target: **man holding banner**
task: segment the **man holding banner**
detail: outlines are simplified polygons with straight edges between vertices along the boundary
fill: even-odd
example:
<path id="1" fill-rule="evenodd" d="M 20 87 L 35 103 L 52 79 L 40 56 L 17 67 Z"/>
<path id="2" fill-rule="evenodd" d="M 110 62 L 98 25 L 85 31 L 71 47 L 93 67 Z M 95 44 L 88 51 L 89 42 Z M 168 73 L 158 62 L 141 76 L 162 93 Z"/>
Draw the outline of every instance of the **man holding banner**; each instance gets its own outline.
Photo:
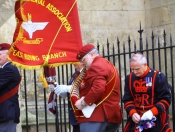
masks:
<path id="1" fill-rule="evenodd" d="M 71 92 L 72 85 L 76 79 L 79 75 L 80 73 L 83 69 L 83 65 L 79 62 L 74 64 L 75 71 L 72 76 L 68 84 L 69 85 L 59 85 L 53 89 L 55 89 L 54 93 L 55 92 L 58 96 L 60 96 L 64 98 L 68 96 L 69 96 L 70 96 L 70 92 Z M 68 97 L 69 99 L 68 98 L 69 112 L 69 119 L 70 123 L 73 127 L 73 132 L 80 132 L 79 124 L 78 123 L 76 118 L 75 117 L 74 113 L 74 109 L 72 108 L 70 98 Z"/>
<path id="2" fill-rule="evenodd" d="M 74 82 L 70 91 L 70 94 L 72 106 L 74 110 L 74 113 L 80 125 L 80 131 L 83 132 L 89 132 L 89 130 L 92 132 L 117 132 L 118 129 L 122 119 L 122 114 L 120 104 L 119 106 L 120 100 L 120 80 L 118 72 L 114 65 L 99 55 L 97 49 L 91 44 L 87 44 L 80 49 L 77 55 L 77 59 L 80 60 L 85 67 L 77 78 Z M 55 92 L 56 91 L 58 90 L 60 86 L 59 86 L 55 88 Z"/>

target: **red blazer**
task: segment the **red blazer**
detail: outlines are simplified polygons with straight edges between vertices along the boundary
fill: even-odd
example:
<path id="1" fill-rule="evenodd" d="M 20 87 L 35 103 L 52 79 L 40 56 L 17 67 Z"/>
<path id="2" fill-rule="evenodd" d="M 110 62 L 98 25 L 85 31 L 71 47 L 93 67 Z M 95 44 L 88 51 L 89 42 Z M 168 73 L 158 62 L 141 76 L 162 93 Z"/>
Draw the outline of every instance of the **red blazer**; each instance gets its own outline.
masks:
<path id="1" fill-rule="evenodd" d="M 84 80 L 83 86 L 81 83 L 80 90 L 80 97 L 85 96 L 85 98 L 84 100 L 86 104 L 91 105 L 94 103 L 97 104 L 101 98 L 105 91 L 105 86 L 107 82 L 111 79 L 114 74 L 114 69 L 110 62 L 100 56 L 97 56 L 92 63 L 92 64 L 86 72 L 86 74 L 83 80 Z M 78 122 L 80 123 L 85 122 L 104 122 L 106 118 L 108 121 L 108 122 L 120 124 L 121 123 L 122 115 L 121 108 L 119 104 L 120 102 L 120 79 L 117 71 L 116 76 L 117 74 L 116 85 L 113 91 L 107 99 L 101 104 L 97 107 L 95 109 L 90 118 L 86 118 L 84 117 L 78 118 Z"/>

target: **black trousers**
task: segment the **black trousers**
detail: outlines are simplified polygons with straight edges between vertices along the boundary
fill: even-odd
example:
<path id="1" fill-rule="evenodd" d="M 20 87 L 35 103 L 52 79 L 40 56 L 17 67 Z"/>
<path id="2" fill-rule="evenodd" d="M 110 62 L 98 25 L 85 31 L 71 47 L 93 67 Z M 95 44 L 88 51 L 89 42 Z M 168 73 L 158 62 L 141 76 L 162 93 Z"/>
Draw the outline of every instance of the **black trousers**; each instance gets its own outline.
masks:
<path id="1" fill-rule="evenodd" d="M 80 128 L 79 125 L 73 125 L 73 132 L 80 132 Z"/>

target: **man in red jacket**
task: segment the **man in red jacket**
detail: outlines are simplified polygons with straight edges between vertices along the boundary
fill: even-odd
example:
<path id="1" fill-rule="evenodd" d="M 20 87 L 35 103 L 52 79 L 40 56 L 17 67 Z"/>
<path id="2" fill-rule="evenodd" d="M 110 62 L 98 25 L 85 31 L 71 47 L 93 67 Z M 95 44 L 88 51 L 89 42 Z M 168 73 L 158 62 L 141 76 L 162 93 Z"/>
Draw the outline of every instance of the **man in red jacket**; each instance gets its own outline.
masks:
<path id="1" fill-rule="evenodd" d="M 77 59 L 81 61 L 82 63 L 86 68 L 86 73 L 81 81 L 81 82 L 79 86 L 80 99 L 76 101 L 75 106 L 80 110 L 88 109 L 90 107 L 95 105 L 96 106 L 92 113 L 92 114 L 87 113 L 91 110 L 85 110 L 84 115 L 88 114 L 89 116 L 87 117 L 83 116 L 79 116 L 78 118 L 78 122 L 80 125 L 80 131 L 83 132 L 116 132 L 118 129 L 121 122 L 122 116 L 121 108 L 119 104 L 120 104 L 120 80 L 119 75 L 117 70 L 112 63 L 107 60 L 98 54 L 98 50 L 91 44 L 87 44 L 80 49 L 77 55 Z"/>

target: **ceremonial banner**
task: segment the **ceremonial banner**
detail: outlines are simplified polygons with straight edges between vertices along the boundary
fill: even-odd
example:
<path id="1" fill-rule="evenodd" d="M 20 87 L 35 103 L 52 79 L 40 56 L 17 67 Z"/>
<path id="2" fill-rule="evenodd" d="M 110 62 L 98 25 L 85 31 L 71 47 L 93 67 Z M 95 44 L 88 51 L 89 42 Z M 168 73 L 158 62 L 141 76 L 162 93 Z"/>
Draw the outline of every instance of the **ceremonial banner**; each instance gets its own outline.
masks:
<path id="1" fill-rule="evenodd" d="M 17 0 L 15 4 L 15 14 L 17 22 L 16 30 L 15 30 L 13 42 L 9 51 L 9 59 L 12 63 L 20 68 L 27 69 L 39 69 L 44 66 L 54 67 L 57 66 L 77 62 L 76 55 L 78 51 L 82 46 L 82 40 L 78 15 L 77 2 L 76 0 Z"/>

